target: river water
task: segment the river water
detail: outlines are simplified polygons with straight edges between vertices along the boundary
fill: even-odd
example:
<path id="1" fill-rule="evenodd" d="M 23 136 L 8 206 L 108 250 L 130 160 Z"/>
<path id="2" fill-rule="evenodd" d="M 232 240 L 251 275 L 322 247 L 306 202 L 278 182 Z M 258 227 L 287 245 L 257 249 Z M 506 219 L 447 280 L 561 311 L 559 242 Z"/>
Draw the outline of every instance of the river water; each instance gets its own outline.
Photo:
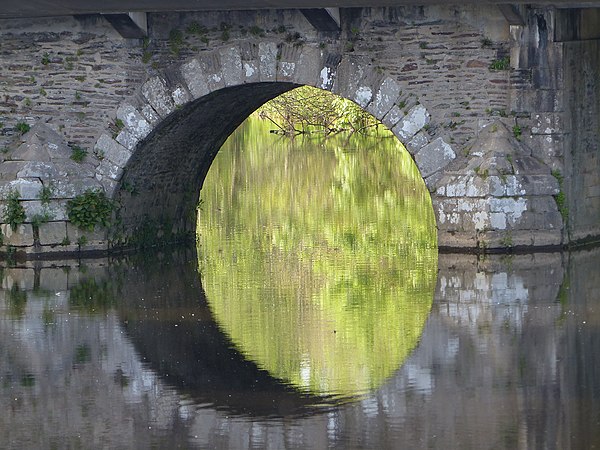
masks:
<path id="1" fill-rule="evenodd" d="M 219 154 L 201 192 L 197 247 L 111 260 L 34 262 L 2 268 L 0 299 L 0 448 L 547 448 L 596 448 L 600 441 L 600 251 L 483 257 L 437 253 L 430 199 L 412 163 L 392 139 L 287 140 L 269 134 L 266 124 L 252 121 L 237 131 Z"/>

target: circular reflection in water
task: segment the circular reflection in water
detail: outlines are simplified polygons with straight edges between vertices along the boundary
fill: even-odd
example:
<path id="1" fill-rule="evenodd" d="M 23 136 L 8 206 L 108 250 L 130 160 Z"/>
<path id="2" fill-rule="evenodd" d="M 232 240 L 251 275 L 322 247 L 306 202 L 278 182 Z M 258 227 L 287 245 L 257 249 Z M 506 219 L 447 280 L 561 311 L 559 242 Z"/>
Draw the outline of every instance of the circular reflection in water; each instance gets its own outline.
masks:
<path id="1" fill-rule="evenodd" d="M 436 233 L 430 197 L 412 160 L 395 138 L 337 137 L 322 141 L 278 138 L 268 134 L 268 123 L 249 119 L 233 134 L 219 153 L 204 184 L 198 229 L 199 243 L 199 265 L 207 300 L 217 322 L 242 354 L 275 377 L 308 394 L 342 399 L 359 397 L 378 387 L 397 370 L 417 344 L 431 306 L 437 271 Z"/>

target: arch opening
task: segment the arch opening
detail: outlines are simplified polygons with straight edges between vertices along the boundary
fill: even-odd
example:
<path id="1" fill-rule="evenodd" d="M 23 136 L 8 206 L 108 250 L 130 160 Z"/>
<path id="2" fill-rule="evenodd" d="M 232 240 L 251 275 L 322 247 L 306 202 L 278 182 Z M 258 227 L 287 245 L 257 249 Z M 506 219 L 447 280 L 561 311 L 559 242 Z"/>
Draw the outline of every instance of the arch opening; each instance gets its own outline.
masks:
<path id="1" fill-rule="evenodd" d="M 274 137 L 270 132 L 275 126 L 254 116 L 239 127 L 219 152 L 204 184 L 198 232 L 200 271 L 208 302 L 220 326 L 243 355 L 283 382 L 312 395 L 357 398 L 379 387 L 398 369 L 416 346 L 431 305 L 437 270 L 436 234 L 430 196 L 410 156 L 393 135 L 373 137 L 338 135 L 324 139 Z"/>

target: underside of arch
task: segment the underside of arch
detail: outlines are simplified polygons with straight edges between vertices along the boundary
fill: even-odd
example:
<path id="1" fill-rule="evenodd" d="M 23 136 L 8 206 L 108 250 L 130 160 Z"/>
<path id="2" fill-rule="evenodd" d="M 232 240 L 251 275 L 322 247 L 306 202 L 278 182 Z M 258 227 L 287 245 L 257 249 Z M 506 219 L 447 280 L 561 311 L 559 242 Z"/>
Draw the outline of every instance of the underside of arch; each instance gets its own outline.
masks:
<path id="1" fill-rule="evenodd" d="M 209 94 L 178 109 L 156 127 L 154 131 L 138 144 L 124 171 L 117 196 L 120 207 L 120 228 L 113 238 L 115 246 L 120 239 L 140 239 L 150 231 L 161 234 L 173 233 L 178 238 L 194 235 L 196 220 L 195 214 L 200 191 L 204 179 L 217 152 L 229 135 L 257 108 L 271 99 L 297 86 L 291 83 L 255 83 L 226 88 Z"/>

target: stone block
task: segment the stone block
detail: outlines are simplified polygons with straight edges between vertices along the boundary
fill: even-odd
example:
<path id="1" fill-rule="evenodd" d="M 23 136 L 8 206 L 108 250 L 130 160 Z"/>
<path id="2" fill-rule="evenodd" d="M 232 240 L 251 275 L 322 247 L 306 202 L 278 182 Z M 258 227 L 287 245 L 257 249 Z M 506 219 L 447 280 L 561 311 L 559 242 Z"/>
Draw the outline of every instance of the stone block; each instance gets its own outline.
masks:
<path id="1" fill-rule="evenodd" d="M 66 222 L 49 222 L 47 223 L 40 224 L 39 229 L 39 243 L 42 245 L 59 245 L 65 243 L 66 235 Z"/>
<path id="2" fill-rule="evenodd" d="M 33 234 L 33 230 L 31 224 L 21 224 L 17 226 L 14 232 L 9 224 L 1 224 L 0 226 L 3 236 L 3 244 L 16 247 L 26 247 L 33 246 L 34 242 Z"/>
<path id="3" fill-rule="evenodd" d="M 337 68 L 336 72 L 335 81 L 331 91 L 345 98 L 352 99 L 359 86 L 360 81 L 363 79 L 364 75 L 363 65 L 358 62 L 357 58 L 352 58 L 344 56 Z"/>
<path id="4" fill-rule="evenodd" d="M 20 200 L 28 200 L 37 199 L 43 186 L 42 182 L 37 179 L 18 179 L 0 184 L 0 197 L 5 198 L 9 195 L 11 191 L 17 191 Z"/>
<path id="5" fill-rule="evenodd" d="M 377 90 L 373 101 L 369 106 L 368 110 L 372 115 L 381 120 L 391 109 L 395 104 L 400 92 L 400 86 L 396 80 L 390 77 L 386 77 Z"/>
<path id="6" fill-rule="evenodd" d="M 116 166 L 125 167 L 132 154 L 122 145 L 115 141 L 109 136 L 106 134 L 101 135 L 96 144 L 94 150 L 102 155 L 106 159 L 115 164 Z"/>
<path id="7" fill-rule="evenodd" d="M 548 174 L 549 172 L 548 166 L 544 164 L 538 159 L 534 157 L 530 156 L 522 155 L 517 155 L 519 156 L 514 156 L 514 160 L 512 162 L 512 167 L 515 174 L 520 175 L 520 174 L 525 175 Z"/>
<path id="8" fill-rule="evenodd" d="M 124 103 L 119 106 L 116 116 L 122 121 L 126 129 L 132 136 L 138 140 L 142 139 L 150 133 L 152 127 L 139 111 L 137 111 L 131 104 Z"/>
<path id="9" fill-rule="evenodd" d="M 415 161 L 423 177 L 425 178 L 447 166 L 456 156 L 456 155 L 452 147 L 441 138 L 437 138 L 429 144 L 423 147 L 415 156 Z"/>
<path id="10" fill-rule="evenodd" d="M 28 201 L 22 202 L 26 215 L 26 220 L 30 222 L 34 216 L 46 216 L 50 218 L 50 220 L 59 221 L 66 220 L 67 218 L 66 206 L 67 202 L 66 200 L 52 200 L 47 204 L 43 204 L 40 200 Z"/>
<path id="11" fill-rule="evenodd" d="M 474 176 L 472 177 L 467 177 L 465 187 L 466 185 L 466 191 L 465 193 L 466 197 L 485 197 L 489 196 L 490 192 L 490 184 L 488 179 L 480 176 Z"/>
<path id="12" fill-rule="evenodd" d="M 477 238 L 473 233 L 455 232 L 443 230 L 440 230 L 438 237 L 438 247 L 443 248 L 477 248 Z"/>
<path id="13" fill-rule="evenodd" d="M 490 225 L 492 229 L 499 230 L 506 230 L 507 228 L 507 221 L 506 214 L 502 213 L 490 213 L 489 217 L 490 219 Z"/>
<path id="14" fill-rule="evenodd" d="M 55 180 L 52 185 L 52 199 L 69 199 L 81 194 L 88 190 L 95 190 L 103 188 L 99 181 L 94 178 L 82 178 L 78 179 L 65 180 L 63 179 Z"/>
<path id="15" fill-rule="evenodd" d="M 10 161 L 6 160 L 8 161 L 3 161 L 0 165 L 0 181 L 11 181 L 16 179 L 18 172 L 22 170 L 28 162 L 22 161 Z"/>
<path id="16" fill-rule="evenodd" d="M 540 213 L 529 211 L 524 211 L 519 218 L 511 222 L 513 226 L 520 230 L 535 230 L 538 225 L 543 217 L 544 213 Z"/>
<path id="17" fill-rule="evenodd" d="M 105 158 L 98 166 L 96 170 L 97 174 L 102 177 L 106 177 L 111 179 L 117 181 L 119 180 L 123 172 L 123 168 L 115 164 L 109 160 Z M 102 179 L 98 180 L 101 181 Z"/>
<path id="18" fill-rule="evenodd" d="M 423 179 L 425 183 L 426 187 L 430 193 L 435 192 L 443 176 L 443 172 L 436 172 L 438 173 L 434 173 Z"/>
<path id="19" fill-rule="evenodd" d="M 243 61 L 243 74 L 245 83 L 255 83 L 260 81 L 260 74 L 258 65 L 256 61 Z"/>
<path id="20" fill-rule="evenodd" d="M 447 179 L 448 180 L 445 185 L 444 194 L 449 197 L 464 197 L 466 194 L 466 186 L 468 178 L 467 176 L 452 176 Z"/>
<path id="21" fill-rule="evenodd" d="M 392 129 L 405 115 L 405 114 L 401 108 L 395 104 L 383 118 L 382 121 L 388 128 Z"/>
<path id="22" fill-rule="evenodd" d="M 293 81 L 296 67 L 296 62 L 280 61 L 278 65 L 277 72 L 277 80 L 280 81 L 289 81 L 287 82 Z"/>
<path id="23" fill-rule="evenodd" d="M 506 177 L 492 176 L 488 177 L 489 183 L 490 195 L 498 197 L 506 196 L 506 188 L 505 183 Z"/>
<path id="24" fill-rule="evenodd" d="M 210 92 L 221 89 L 225 87 L 220 58 L 218 52 L 211 52 L 207 54 L 203 54 L 198 58 L 207 83 L 208 88 Z"/>
<path id="25" fill-rule="evenodd" d="M 423 105 L 416 105 L 408 111 L 408 113 L 394 126 L 392 131 L 402 142 L 406 142 L 409 140 L 426 125 L 430 122 L 430 115 Z"/>
<path id="26" fill-rule="evenodd" d="M 259 45 L 259 59 L 260 81 L 265 82 L 276 80 L 277 70 L 277 44 L 273 42 L 261 42 Z"/>
<path id="27" fill-rule="evenodd" d="M 210 92 L 206 78 L 200 63 L 197 59 L 193 59 L 182 65 L 180 71 L 183 78 L 188 88 L 194 99 L 196 99 L 208 94 Z"/>
<path id="28" fill-rule="evenodd" d="M 534 195 L 538 196 L 545 195 L 557 195 L 560 191 L 560 187 L 558 181 L 554 176 L 548 174 L 546 175 L 533 175 L 517 177 L 520 185 L 527 195 Z"/>
<path id="29" fill-rule="evenodd" d="M 560 229 L 550 231 L 546 230 L 537 230 L 532 233 L 532 245 L 538 246 L 540 247 L 545 246 L 552 247 L 559 246 L 564 243 L 563 240 L 562 233 Z"/>
<path id="30" fill-rule="evenodd" d="M 319 74 L 323 66 L 324 59 L 323 51 L 314 47 L 306 46 L 306 45 L 302 47 L 302 51 L 298 59 L 298 63 L 295 69 L 294 77 L 294 81 L 299 84 L 316 85 L 319 78 Z"/>
<path id="31" fill-rule="evenodd" d="M 373 93 L 371 87 L 366 85 L 363 85 L 358 87 L 351 99 L 364 109 L 371 101 L 373 97 Z"/>
<path id="32" fill-rule="evenodd" d="M 223 48 L 219 50 L 222 72 L 225 86 L 231 86 L 238 85 L 243 83 L 242 72 L 242 60 L 240 52 L 238 48 L 233 46 L 231 47 Z"/>
<path id="33" fill-rule="evenodd" d="M 532 134 L 537 135 L 546 135 L 559 133 L 561 134 L 566 132 L 562 118 L 562 113 L 547 112 L 547 113 L 534 114 L 530 120 L 528 126 Z"/>
<path id="34" fill-rule="evenodd" d="M 162 117 L 165 117 L 175 110 L 175 105 L 165 82 L 162 78 L 156 76 L 151 78 L 143 84 L 141 90 L 142 94 L 148 101 L 156 112 Z"/>
<path id="35" fill-rule="evenodd" d="M 529 210 L 536 212 L 557 212 L 557 207 L 556 202 L 554 198 L 549 196 L 541 196 L 539 197 L 532 197 L 528 198 L 529 206 Z"/>
<path id="36" fill-rule="evenodd" d="M 116 141 L 124 147 L 129 150 L 133 150 L 136 146 L 139 141 L 140 140 L 133 135 L 126 129 L 120 132 L 116 137 Z"/>
<path id="37" fill-rule="evenodd" d="M 542 212 L 538 213 L 538 220 L 536 223 L 536 229 L 543 230 L 549 230 L 547 229 L 556 230 L 562 230 L 563 226 L 563 219 L 559 211 L 550 211 L 548 212 Z"/>
<path id="38" fill-rule="evenodd" d="M 508 175 L 504 177 L 503 182 L 506 196 L 520 196 L 530 194 L 528 190 L 530 184 L 525 181 L 523 176 Z"/>
<path id="39" fill-rule="evenodd" d="M 171 92 L 171 96 L 173 100 L 175 107 L 180 107 L 192 100 L 192 98 L 186 89 L 182 85 L 177 85 Z"/>
<path id="40" fill-rule="evenodd" d="M 148 122 L 153 126 L 159 123 L 161 119 L 160 117 L 149 104 L 145 104 L 140 108 L 141 113 Z"/>
<path id="41" fill-rule="evenodd" d="M 48 180 L 54 180 L 58 178 L 59 174 L 55 164 L 52 162 L 29 161 L 23 164 L 23 168 L 16 173 L 18 178 L 38 178 L 45 181 Z"/>
<path id="42" fill-rule="evenodd" d="M 79 245 L 81 250 L 103 250 L 108 249 L 108 240 L 107 236 L 108 232 L 105 228 L 97 228 L 92 231 L 82 230 L 70 223 L 66 223 L 66 228 L 67 236 L 72 245 Z"/>
<path id="43" fill-rule="evenodd" d="M 408 153 L 414 154 L 423 147 L 429 143 L 430 139 L 428 134 L 424 131 L 420 131 L 409 141 L 405 144 L 405 148 L 410 152 Z"/>

